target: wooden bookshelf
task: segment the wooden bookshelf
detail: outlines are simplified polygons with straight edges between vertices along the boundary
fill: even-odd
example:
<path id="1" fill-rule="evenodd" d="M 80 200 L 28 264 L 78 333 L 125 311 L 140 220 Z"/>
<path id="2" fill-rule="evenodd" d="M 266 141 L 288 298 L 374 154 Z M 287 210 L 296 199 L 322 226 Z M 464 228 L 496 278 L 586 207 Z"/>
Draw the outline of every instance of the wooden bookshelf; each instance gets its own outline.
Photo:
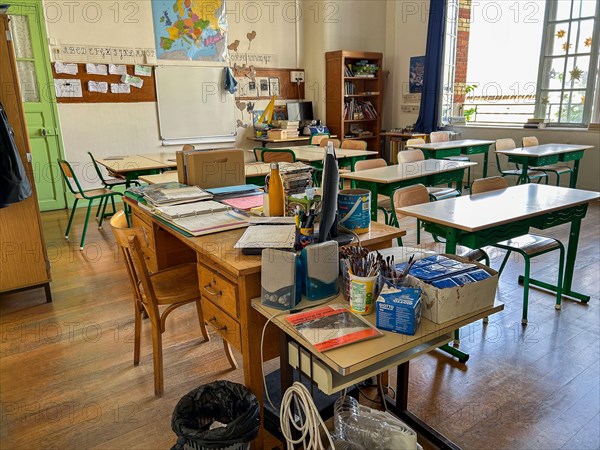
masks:
<path id="1" fill-rule="evenodd" d="M 369 150 L 380 151 L 380 133 L 382 121 L 383 73 L 382 69 L 383 53 L 348 51 L 341 50 L 326 53 L 326 123 L 331 133 L 338 135 L 341 140 L 355 140 L 359 139 L 367 141 Z M 368 110 L 376 113 L 375 117 L 367 117 L 361 116 L 361 111 L 356 112 L 356 116 L 345 117 L 346 105 L 350 103 L 363 105 L 359 102 L 370 102 L 373 108 Z M 356 64 L 364 60 L 370 65 L 376 65 L 378 69 L 373 76 L 360 76 L 361 67 Z M 351 125 L 358 126 L 364 131 L 373 133 L 369 136 L 365 137 L 347 137 L 350 133 Z M 351 68 L 351 74 L 346 71 L 347 66 Z"/>

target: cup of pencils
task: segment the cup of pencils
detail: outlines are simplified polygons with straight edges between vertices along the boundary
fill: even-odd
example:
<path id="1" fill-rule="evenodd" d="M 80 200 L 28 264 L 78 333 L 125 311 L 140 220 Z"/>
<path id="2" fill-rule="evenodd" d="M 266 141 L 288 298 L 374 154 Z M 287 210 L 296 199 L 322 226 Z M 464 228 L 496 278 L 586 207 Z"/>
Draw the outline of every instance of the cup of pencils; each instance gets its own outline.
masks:
<path id="1" fill-rule="evenodd" d="M 382 265 L 381 270 L 383 286 L 388 288 L 397 289 L 407 285 L 408 275 L 416 260 L 413 253 L 402 269 L 397 268 L 393 256 L 387 257 Z"/>
<path id="2" fill-rule="evenodd" d="M 350 310 L 357 314 L 363 315 L 367 315 L 373 312 L 375 302 L 381 291 L 381 269 L 383 262 L 382 256 L 378 253 L 376 254 L 370 253 L 364 248 L 356 248 L 345 250 L 345 268 L 347 272 L 347 278 L 350 306 Z M 346 282 L 344 287 L 346 291 Z"/>

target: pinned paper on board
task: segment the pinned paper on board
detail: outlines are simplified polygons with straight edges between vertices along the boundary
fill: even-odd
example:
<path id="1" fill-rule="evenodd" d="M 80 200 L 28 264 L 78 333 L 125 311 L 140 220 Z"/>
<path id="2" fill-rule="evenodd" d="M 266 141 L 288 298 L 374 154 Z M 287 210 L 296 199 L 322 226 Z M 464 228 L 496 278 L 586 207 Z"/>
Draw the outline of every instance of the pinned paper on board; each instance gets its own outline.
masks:
<path id="1" fill-rule="evenodd" d="M 127 72 L 126 65 L 122 65 L 110 64 L 109 67 L 109 73 L 115 75 L 127 75 Z"/>
<path id="2" fill-rule="evenodd" d="M 54 82 L 55 89 L 55 93 L 57 98 L 72 98 L 83 97 L 82 87 L 81 80 L 67 79 L 55 79 Z"/>
<path id="3" fill-rule="evenodd" d="M 270 96 L 280 96 L 280 81 L 278 77 L 270 77 L 269 80 Z"/>
<path id="4" fill-rule="evenodd" d="M 143 81 L 140 77 L 133 76 L 126 74 L 121 77 L 121 82 L 126 84 L 131 85 L 137 88 L 141 88 L 143 85 Z"/>
<path id="5" fill-rule="evenodd" d="M 107 75 L 108 71 L 108 66 L 105 64 L 99 64 L 87 63 L 86 66 L 86 70 L 87 74 L 100 75 Z"/>
<path id="6" fill-rule="evenodd" d="M 117 83 L 111 83 L 110 87 L 111 91 L 111 93 L 116 94 L 129 94 L 130 92 L 130 86 L 129 84 Z"/>
<path id="7" fill-rule="evenodd" d="M 56 62 L 55 65 L 55 71 L 57 74 L 61 74 L 76 75 L 78 72 L 78 65 L 74 63 L 70 63 Z"/>
<path id="8" fill-rule="evenodd" d="M 108 83 L 106 82 L 88 81 L 88 92 L 104 93 L 104 94 L 108 92 Z"/>
<path id="9" fill-rule="evenodd" d="M 139 76 L 150 77 L 152 72 L 152 70 L 151 66 L 149 66 L 135 65 L 134 70 L 134 75 Z"/>

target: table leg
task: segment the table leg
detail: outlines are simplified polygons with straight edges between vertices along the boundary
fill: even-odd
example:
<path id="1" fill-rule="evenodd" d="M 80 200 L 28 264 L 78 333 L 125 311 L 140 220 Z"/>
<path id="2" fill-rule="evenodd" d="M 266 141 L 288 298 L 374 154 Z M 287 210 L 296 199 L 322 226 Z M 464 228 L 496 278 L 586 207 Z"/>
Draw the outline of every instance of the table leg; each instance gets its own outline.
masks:
<path id="1" fill-rule="evenodd" d="M 487 178 L 488 168 L 489 150 L 489 146 L 488 149 L 484 154 L 483 173 L 483 178 Z"/>
<path id="2" fill-rule="evenodd" d="M 570 179 L 570 188 L 576 189 L 580 162 L 580 159 L 578 159 L 574 161 L 574 163 Z"/>
<path id="3" fill-rule="evenodd" d="M 571 222 L 571 224 L 568 247 L 567 248 L 565 269 L 563 283 L 562 295 L 577 299 L 584 303 L 589 302 L 591 296 L 572 291 L 572 285 L 579 238 L 581 225 L 581 219 L 576 219 Z M 557 288 L 556 286 L 546 282 L 530 278 L 529 283 L 531 285 L 537 286 L 551 291 L 556 292 Z M 523 283 L 524 279 L 522 275 L 518 279 L 519 283 Z"/>
<path id="4" fill-rule="evenodd" d="M 520 180 L 522 184 L 526 184 L 529 182 L 528 175 L 528 170 L 529 165 L 528 160 L 526 157 L 522 165 L 522 173 L 520 177 Z"/>

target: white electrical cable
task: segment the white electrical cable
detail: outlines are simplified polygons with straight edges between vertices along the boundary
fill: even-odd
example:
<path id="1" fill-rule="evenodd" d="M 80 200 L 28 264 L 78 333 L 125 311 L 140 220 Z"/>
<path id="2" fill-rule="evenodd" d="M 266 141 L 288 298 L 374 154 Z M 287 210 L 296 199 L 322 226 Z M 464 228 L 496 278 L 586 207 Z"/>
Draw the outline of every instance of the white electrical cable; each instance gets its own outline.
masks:
<path id="1" fill-rule="evenodd" d="M 293 449 L 295 444 L 303 444 L 303 449 L 308 450 L 325 450 L 321 437 L 319 429 L 322 426 L 329 441 L 331 448 L 335 448 L 332 438 L 324 423 L 314 402 L 307 388 L 302 383 L 296 382 L 283 394 L 280 412 L 280 424 L 283 436 L 286 440 L 288 450 Z M 292 433 L 292 425 L 299 435 L 298 439 L 294 439 Z M 295 414 L 292 401 L 297 410 Z"/>

